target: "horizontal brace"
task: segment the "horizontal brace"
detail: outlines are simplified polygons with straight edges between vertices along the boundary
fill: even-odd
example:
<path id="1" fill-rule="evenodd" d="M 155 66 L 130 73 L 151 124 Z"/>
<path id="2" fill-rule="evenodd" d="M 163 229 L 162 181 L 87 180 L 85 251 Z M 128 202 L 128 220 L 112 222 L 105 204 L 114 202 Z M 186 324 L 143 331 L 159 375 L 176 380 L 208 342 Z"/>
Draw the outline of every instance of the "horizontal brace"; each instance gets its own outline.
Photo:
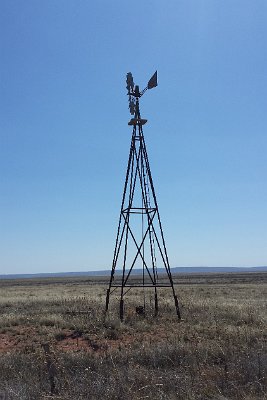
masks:
<path id="1" fill-rule="evenodd" d="M 134 213 L 145 214 L 157 211 L 157 209 L 155 208 L 125 208 L 127 209 L 123 209 L 122 212 L 123 213 L 127 214 L 128 213 Z"/>
<path id="2" fill-rule="evenodd" d="M 149 288 L 149 287 L 153 288 L 157 287 L 158 288 L 167 288 L 167 287 L 171 288 L 173 287 L 169 284 L 144 284 L 132 285 L 126 284 L 128 285 L 123 285 L 124 288 L 141 288 L 145 287 Z M 120 288 L 123 286 L 121 285 L 111 285 L 111 287 L 116 288 Z"/>

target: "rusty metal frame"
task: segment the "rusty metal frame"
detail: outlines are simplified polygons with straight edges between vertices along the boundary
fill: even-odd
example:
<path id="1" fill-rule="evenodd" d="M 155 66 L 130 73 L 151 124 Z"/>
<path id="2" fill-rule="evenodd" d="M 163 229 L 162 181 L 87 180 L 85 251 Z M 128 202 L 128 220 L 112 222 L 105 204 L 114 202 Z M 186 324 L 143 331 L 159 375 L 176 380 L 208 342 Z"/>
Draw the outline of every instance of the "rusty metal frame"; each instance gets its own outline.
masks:
<path id="1" fill-rule="evenodd" d="M 118 288 L 120 288 L 120 298 L 119 309 L 120 319 L 123 320 L 124 316 L 124 295 L 132 288 L 138 287 L 145 288 L 154 288 L 154 295 L 155 315 L 158 315 L 158 301 L 157 288 L 163 287 L 172 289 L 172 293 L 178 318 L 181 319 L 178 301 L 175 291 L 161 222 L 156 195 L 149 163 L 143 131 L 143 125 L 145 120 L 141 119 L 139 105 L 140 92 L 137 91 L 131 95 L 136 97 L 134 118 L 130 121 L 133 128 L 130 149 L 121 205 L 120 215 L 116 239 L 110 278 L 106 296 L 106 313 L 109 307 L 110 295 Z M 147 217 L 147 226 L 145 232 L 142 232 L 142 239 L 139 245 L 131 227 L 130 214 L 140 214 L 142 218 Z M 155 247 L 154 238 L 166 271 L 169 282 L 166 284 L 162 284 L 159 279 L 156 268 L 155 254 L 154 245 Z M 143 264 L 143 276 L 142 283 L 138 284 L 132 284 L 128 281 L 139 256 Z M 131 238 L 136 247 L 136 253 L 129 269 L 126 272 L 127 255 L 129 238 Z M 148 266 L 142 253 L 144 242 L 148 238 L 150 245 L 150 255 L 151 267 Z M 138 184 L 140 185 L 142 200 L 142 207 L 133 207 L 133 200 L 136 188 Z M 118 260 L 120 253 L 122 256 L 122 266 L 120 280 L 120 284 L 114 282 Z M 150 206 L 146 189 L 146 178 L 152 194 L 154 207 Z M 148 283 L 144 280 L 145 273 L 150 282 Z M 155 229 L 156 222 L 159 230 L 159 236 Z"/>

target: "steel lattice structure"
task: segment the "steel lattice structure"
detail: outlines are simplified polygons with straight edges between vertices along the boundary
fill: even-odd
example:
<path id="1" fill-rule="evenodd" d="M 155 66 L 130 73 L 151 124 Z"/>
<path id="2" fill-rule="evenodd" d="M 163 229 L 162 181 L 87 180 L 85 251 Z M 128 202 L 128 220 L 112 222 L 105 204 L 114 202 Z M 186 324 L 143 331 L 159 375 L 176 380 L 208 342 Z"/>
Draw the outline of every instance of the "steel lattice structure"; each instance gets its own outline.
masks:
<path id="1" fill-rule="evenodd" d="M 130 111 L 134 116 L 128 124 L 133 127 L 128 163 L 122 199 L 120 215 L 109 285 L 106 297 L 106 311 L 108 311 L 110 296 L 116 289 L 120 289 L 120 298 L 119 305 L 120 319 L 123 320 L 124 314 L 124 295 L 132 288 L 153 288 L 154 294 L 154 303 L 155 315 L 158 315 L 158 288 L 167 287 L 171 288 L 177 315 L 180 320 L 178 300 L 175 291 L 158 207 L 143 131 L 143 125 L 148 121 L 140 117 L 139 99 L 147 89 L 157 86 L 157 73 L 155 73 L 144 90 L 140 92 L 139 87 L 134 85 L 131 73 L 127 73 L 127 85 Z M 165 277 L 158 273 L 157 268 L 158 261 L 165 267 Z M 138 279 L 134 271 L 137 267 Z M 145 306 L 140 308 L 145 312 Z"/>

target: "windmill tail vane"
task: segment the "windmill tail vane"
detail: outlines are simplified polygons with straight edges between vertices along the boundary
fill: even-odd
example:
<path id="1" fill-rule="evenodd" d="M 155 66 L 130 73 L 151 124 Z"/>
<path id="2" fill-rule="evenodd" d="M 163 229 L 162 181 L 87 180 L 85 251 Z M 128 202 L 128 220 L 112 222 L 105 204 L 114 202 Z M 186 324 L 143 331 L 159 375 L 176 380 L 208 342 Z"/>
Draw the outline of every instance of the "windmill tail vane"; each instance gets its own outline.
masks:
<path id="1" fill-rule="evenodd" d="M 149 81 L 147 86 L 149 90 L 150 89 L 151 89 L 157 86 L 158 85 L 157 78 L 157 70 L 153 75 Z"/>

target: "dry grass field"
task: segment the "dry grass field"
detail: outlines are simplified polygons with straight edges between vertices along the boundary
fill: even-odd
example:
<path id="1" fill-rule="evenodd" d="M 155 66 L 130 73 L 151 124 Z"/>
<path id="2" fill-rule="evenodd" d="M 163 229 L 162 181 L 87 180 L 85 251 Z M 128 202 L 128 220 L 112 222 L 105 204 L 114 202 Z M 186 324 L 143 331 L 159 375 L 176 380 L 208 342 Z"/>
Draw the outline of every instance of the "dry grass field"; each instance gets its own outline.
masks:
<path id="1" fill-rule="evenodd" d="M 150 293 L 146 294 L 146 317 L 135 314 L 135 307 L 143 302 L 142 291 L 131 290 L 126 297 L 125 321 L 121 323 L 118 318 L 118 302 L 115 295 L 111 297 L 110 312 L 104 320 L 104 311 L 107 282 L 104 278 L 73 278 L 29 280 L 0 280 L 0 400 L 65 399 L 191 399 L 238 400 L 267 399 L 267 332 L 266 328 L 267 274 L 192 275 L 175 277 L 177 294 L 181 304 L 182 320 L 179 324 L 169 289 L 162 289 L 159 294 L 159 316 L 154 318 L 151 306 L 152 298 Z"/>

